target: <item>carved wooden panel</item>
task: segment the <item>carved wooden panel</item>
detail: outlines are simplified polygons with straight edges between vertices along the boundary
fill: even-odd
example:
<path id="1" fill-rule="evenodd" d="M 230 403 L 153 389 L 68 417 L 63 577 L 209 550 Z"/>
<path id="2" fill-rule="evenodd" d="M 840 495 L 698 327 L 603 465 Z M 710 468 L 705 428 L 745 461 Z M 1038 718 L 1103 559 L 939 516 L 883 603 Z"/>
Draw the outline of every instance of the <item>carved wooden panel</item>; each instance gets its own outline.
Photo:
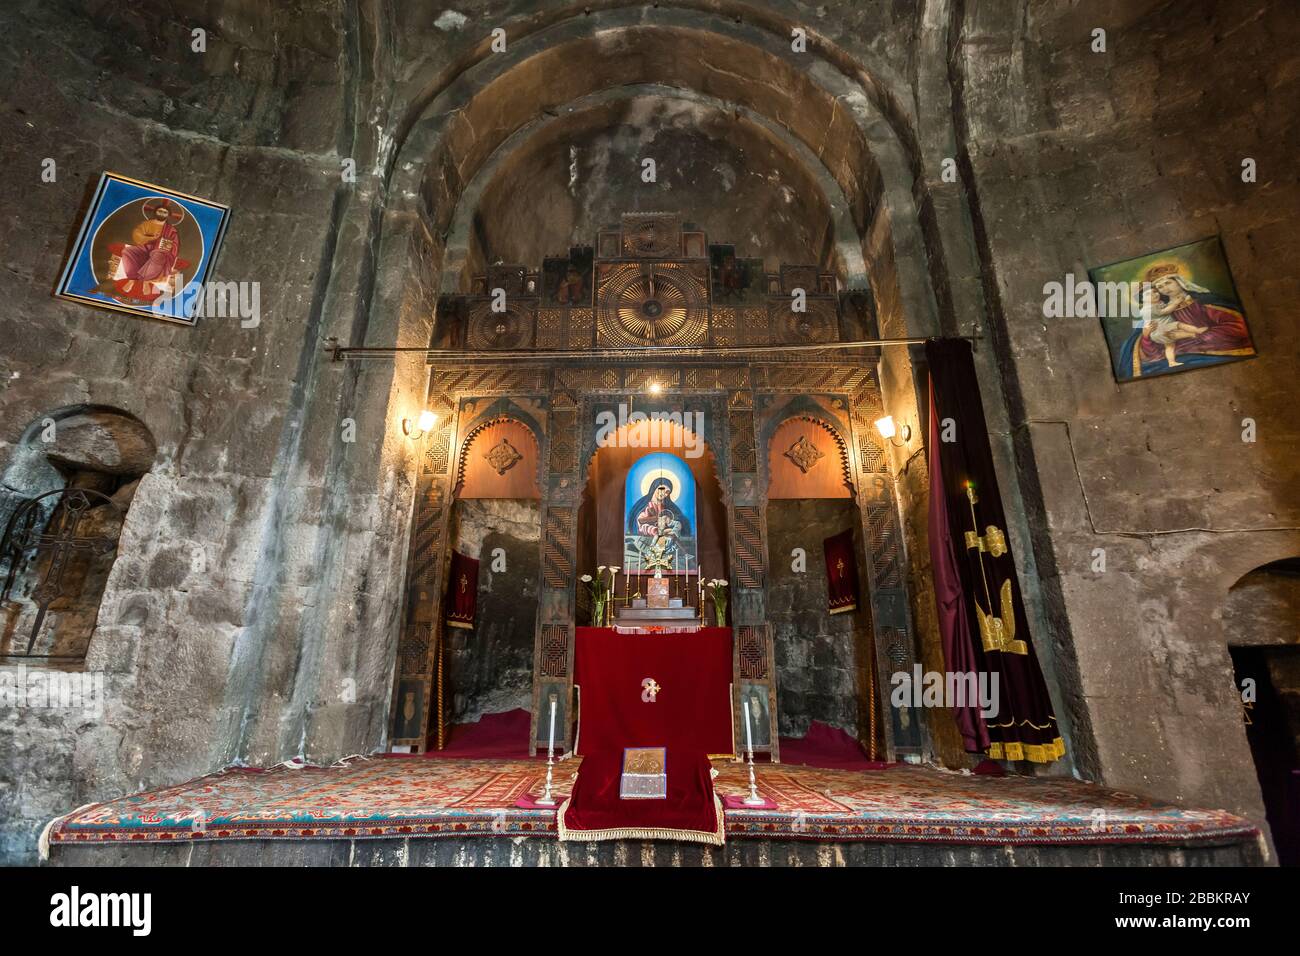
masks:
<path id="1" fill-rule="evenodd" d="M 873 580 L 877 588 L 898 588 L 902 586 L 901 564 L 898 538 L 893 525 L 892 503 L 873 503 L 865 506 L 866 530 L 871 561 Z"/>
<path id="2" fill-rule="evenodd" d="M 545 532 L 543 579 L 546 586 L 554 588 L 566 588 L 571 585 L 574 568 L 574 562 L 570 543 L 573 515 L 572 509 L 553 507 L 547 513 Z"/>
<path id="3" fill-rule="evenodd" d="M 577 468 L 577 413 L 575 409 L 561 409 L 553 410 L 550 432 L 550 470 L 552 474 L 566 475 L 572 473 Z"/>
<path id="4" fill-rule="evenodd" d="M 399 674 L 403 676 L 425 673 L 428 665 L 432 625 L 426 623 L 408 626 L 399 645 Z"/>
<path id="5" fill-rule="evenodd" d="M 569 639 L 569 627 L 565 624 L 542 624 L 540 671 L 542 677 L 565 677 L 568 673 Z"/>
<path id="6" fill-rule="evenodd" d="M 752 408 L 733 408 L 728 412 L 730 431 L 731 464 L 734 472 L 743 473 L 755 472 L 757 464 L 754 414 Z"/>
<path id="7" fill-rule="evenodd" d="M 741 587 L 758 588 L 762 586 L 765 571 L 764 566 L 760 510 L 756 507 L 739 506 L 734 509 L 735 513 L 735 530 L 736 578 Z"/>
<path id="8" fill-rule="evenodd" d="M 595 314 L 593 309 L 588 307 L 574 308 L 569 314 L 569 324 L 567 340 L 567 348 L 575 350 L 583 350 L 592 348 L 595 325 Z"/>
<path id="9" fill-rule="evenodd" d="M 661 212 L 627 213 L 622 216 L 621 228 L 622 241 L 621 248 L 624 257 L 655 258 L 681 256 L 683 252 L 682 243 L 682 220 L 680 214 Z"/>
<path id="10" fill-rule="evenodd" d="M 766 679 L 768 675 L 767 630 L 766 625 L 753 626 L 748 625 L 737 627 L 737 634 L 740 676 L 745 679 L 757 680 Z"/>
<path id="11" fill-rule="evenodd" d="M 643 263 L 603 262 L 597 264 L 596 315 L 598 345 L 605 347 L 623 348 L 656 345 L 703 345 L 708 334 L 707 267 L 704 262 Z"/>
<path id="12" fill-rule="evenodd" d="M 803 345 L 837 341 L 839 337 L 837 301 L 824 299 L 808 299 L 805 304 L 805 312 L 795 312 L 790 303 L 773 302 L 772 311 L 773 327 L 778 330 L 778 340 L 783 344 Z"/>
<path id="13" fill-rule="evenodd" d="M 493 312 L 491 299 L 470 303 L 466 334 L 467 347 L 474 350 L 512 350 L 532 347 L 536 300 L 508 299 L 504 312 Z"/>
<path id="14" fill-rule="evenodd" d="M 541 349 L 558 349 L 564 346 L 565 311 L 560 309 L 546 308 L 538 310 L 536 325 L 536 348 Z"/>

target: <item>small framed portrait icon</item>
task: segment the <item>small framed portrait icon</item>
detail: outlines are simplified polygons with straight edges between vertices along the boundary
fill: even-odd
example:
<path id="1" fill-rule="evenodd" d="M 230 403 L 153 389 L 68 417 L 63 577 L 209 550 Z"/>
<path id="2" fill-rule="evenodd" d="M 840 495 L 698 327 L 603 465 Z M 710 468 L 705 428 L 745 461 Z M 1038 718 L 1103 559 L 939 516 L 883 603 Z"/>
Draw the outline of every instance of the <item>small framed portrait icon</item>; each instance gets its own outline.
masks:
<path id="1" fill-rule="evenodd" d="M 205 287 L 223 241 L 230 214 L 230 207 L 106 171 L 102 174 L 54 295 L 86 304 L 187 325 L 195 325 Z"/>
<path id="2" fill-rule="evenodd" d="M 1125 382 L 1236 361 L 1257 355 L 1220 239 L 1216 236 L 1089 270 L 1116 380 Z"/>

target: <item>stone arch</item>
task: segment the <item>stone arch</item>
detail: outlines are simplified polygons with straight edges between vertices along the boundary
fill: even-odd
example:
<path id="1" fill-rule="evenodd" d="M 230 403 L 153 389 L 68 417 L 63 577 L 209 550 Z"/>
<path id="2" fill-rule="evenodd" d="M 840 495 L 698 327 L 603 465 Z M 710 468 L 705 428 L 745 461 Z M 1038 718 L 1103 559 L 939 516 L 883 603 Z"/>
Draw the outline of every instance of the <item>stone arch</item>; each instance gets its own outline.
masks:
<path id="1" fill-rule="evenodd" d="M 789 421 L 804 421 L 823 429 L 833 441 L 838 461 L 839 472 L 851 498 L 856 498 L 858 490 L 854 481 L 853 449 L 846 436 L 849 432 L 848 421 L 839 421 L 821 405 L 809 399 L 795 399 L 765 419 L 758 437 L 758 444 L 763 453 L 758 456 L 760 488 L 767 494 L 771 478 L 771 456 L 774 450 L 772 444 L 778 430 Z"/>
<path id="2" fill-rule="evenodd" d="M 158 451 L 150 429 L 132 414 L 109 406 L 72 404 L 34 418 L 23 431 L 0 480 L 0 578 L 3 582 L 3 609 L 0 613 L 0 654 L 71 662 L 85 658 L 118 548 L 118 540 L 141 477 L 151 469 Z"/>
<path id="3" fill-rule="evenodd" d="M 497 402 L 489 409 L 467 423 L 456 458 L 456 467 L 452 483 L 454 499 L 459 497 L 465 484 L 472 449 L 477 441 L 493 426 L 509 423 L 518 424 L 531 439 L 533 462 L 532 476 L 534 488 L 540 498 L 545 475 L 541 452 L 543 445 L 543 428 L 537 420 L 512 402 Z"/>
<path id="4" fill-rule="evenodd" d="M 665 63 L 692 73 L 679 83 L 731 101 L 773 119 L 806 145 L 844 190 L 861 250 L 872 222 L 885 222 L 892 246 L 885 260 L 888 274 L 871 280 L 897 284 L 900 291 L 882 297 L 904 307 L 896 320 L 906 321 L 913 332 L 934 329 L 936 297 L 927 278 L 915 195 L 914 137 L 895 128 L 903 119 L 887 92 L 897 81 L 884 82 L 826 44 L 799 70 L 781 56 L 788 45 L 788 24 L 774 20 L 758 25 L 680 4 L 659 9 L 610 8 L 582 16 L 536 18 L 504 53 L 472 59 L 432 80 L 407 114 L 391 155 L 390 204 L 381 223 L 380 260 L 432 256 L 438 277 L 462 191 L 497 148 L 532 118 L 594 92 L 596 74 L 611 73 L 605 88 L 655 80 L 654 71 Z M 405 332 L 390 325 L 403 311 L 394 300 L 406 293 L 392 288 L 379 290 L 372 306 L 370 331 L 378 343 L 390 344 Z M 752 71 L 759 62 L 780 78 L 742 77 L 706 65 L 730 55 Z M 602 67 L 559 79 L 566 57 L 589 65 L 594 56 Z M 430 263 L 416 259 L 410 266 L 427 271 Z M 828 156 L 827 142 L 836 142 L 835 156 Z M 541 83 L 542 71 L 549 69 L 551 80 Z"/>

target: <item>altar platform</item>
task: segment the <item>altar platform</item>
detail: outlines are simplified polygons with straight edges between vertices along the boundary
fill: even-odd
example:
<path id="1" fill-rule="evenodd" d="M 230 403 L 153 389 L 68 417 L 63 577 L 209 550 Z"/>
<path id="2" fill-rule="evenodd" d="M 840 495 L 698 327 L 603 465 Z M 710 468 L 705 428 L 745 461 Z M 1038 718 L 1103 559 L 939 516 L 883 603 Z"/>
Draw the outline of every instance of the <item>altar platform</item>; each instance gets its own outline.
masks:
<path id="1" fill-rule="evenodd" d="M 174 786 L 135 794 L 82 808 L 52 823 L 47 835 L 53 865 L 206 865 L 261 864 L 319 865 L 873 865 L 945 864 L 1042 865 L 1247 865 L 1262 862 L 1258 831 L 1248 822 L 1223 811 L 1181 808 L 1076 781 L 973 775 L 907 765 L 861 770 L 782 764 L 757 765 L 758 789 L 778 804 L 775 810 L 726 809 L 724 847 L 656 841 L 562 843 L 557 839 L 555 810 L 519 805 L 545 788 L 545 759 L 372 756 L 328 767 L 233 768 Z M 715 761 L 717 794 L 741 796 L 747 792 L 747 769 L 737 762 Z M 557 763 L 554 778 L 559 796 L 567 794 L 581 757 Z"/>

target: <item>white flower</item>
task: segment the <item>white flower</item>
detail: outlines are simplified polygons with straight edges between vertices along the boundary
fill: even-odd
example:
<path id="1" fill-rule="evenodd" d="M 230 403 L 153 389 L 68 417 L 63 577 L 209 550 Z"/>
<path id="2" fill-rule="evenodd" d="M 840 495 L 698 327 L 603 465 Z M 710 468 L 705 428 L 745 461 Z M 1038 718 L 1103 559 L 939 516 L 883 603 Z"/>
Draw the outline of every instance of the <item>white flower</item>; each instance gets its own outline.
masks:
<path id="1" fill-rule="evenodd" d="M 584 583 L 589 583 L 593 580 L 591 575 L 587 574 L 583 574 L 580 579 Z"/>
<path id="2" fill-rule="evenodd" d="M 718 579 L 717 584 L 721 587 L 728 587 L 728 582 L 724 579 Z"/>
<path id="3" fill-rule="evenodd" d="M 602 565 L 600 567 L 599 565 L 597 571 L 600 572 L 606 570 L 606 566 Z"/>
<path id="4" fill-rule="evenodd" d="M 609 570 L 613 573 L 617 573 L 622 569 L 617 566 L 610 566 Z"/>

